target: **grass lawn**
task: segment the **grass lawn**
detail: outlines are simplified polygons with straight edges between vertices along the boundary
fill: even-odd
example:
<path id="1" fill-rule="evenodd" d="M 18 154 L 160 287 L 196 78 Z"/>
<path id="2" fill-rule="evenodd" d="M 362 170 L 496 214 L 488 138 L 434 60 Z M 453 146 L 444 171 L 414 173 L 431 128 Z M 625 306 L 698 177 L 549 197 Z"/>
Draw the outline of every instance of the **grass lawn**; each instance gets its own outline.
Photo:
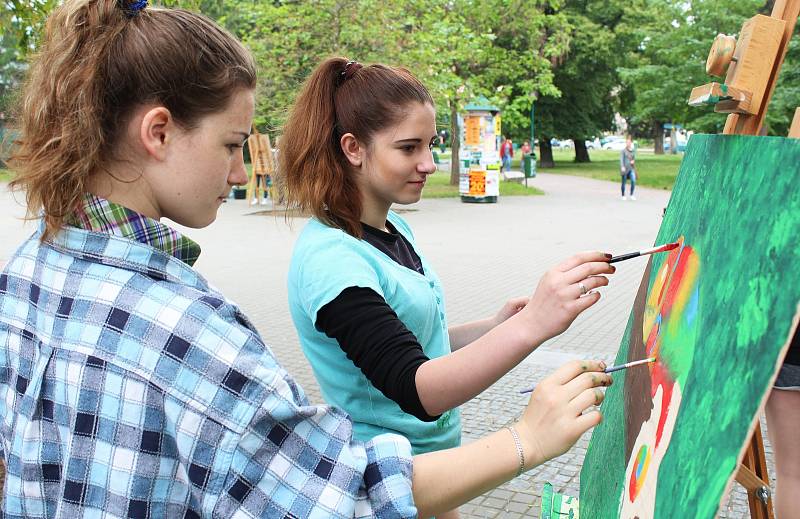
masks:
<path id="1" fill-rule="evenodd" d="M 449 184 L 449 172 L 438 171 L 429 176 L 422 194 L 422 198 L 442 198 L 459 197 L 458 185 L 453 186 Z M 503 181 L 501 179 L 500 186 L 500 196 L 523 196 L 540 195 L 544 193 L 540 190 L 532 187 L 529 188 L 520 183 Z"/>
<path id="2" fill-rule="evenodd" d="M 574 162 L 574 151 L 570 149 L 561 150 L 553 149 L 555 163 L 555 168 L 542 168 L 537 165 L 537 172 L 571 175 L 610 181 L 619 183 L 619 164 L 620 152 L 607 150 L 589 150 L 591 162 L 578 164 Z M 683 155 L 656 155 L 652 152 L 638 151 L 637 156 L 637 185 L 661 189 L 672 189 L 676 178 Z M 501 195 L 512 194 L 531 194 L 522 186 L 501 181 Z M 441 196 L 456 196 L 429 194 L 439 188 L 432 186 L 433 177 L 429 182 L 422 196 L 431 198 Z M 521 169 L 520 158 L 516 155 L 511 165 L 513 169 Z M 439 153 L 441 160 L 449 160 L 450 150 L 443 154 Z M 446 186 L 446 181 L 436 185 Z M 507 193 L 503 188 L 515 191 Z M 524 191 L 517 193 L 518 188 Z"/>
<path id="3" fill-rule="evenodd" d="M 548 173 L 572 175 L 611 181 L 619 183 L 620 179 L 619 165 L 620 151 L 600 150 L 589 150 L 591 162 L 587 163 L 574 163 L 574 150 L 554 150 L 555 168 L 536 168 L 543 173 Z M 651 152 L 638 151 L 636 161 L 637 185 L 661 189 L 672 189 L 676 178 L 683 155 L 656 155 Z"/>

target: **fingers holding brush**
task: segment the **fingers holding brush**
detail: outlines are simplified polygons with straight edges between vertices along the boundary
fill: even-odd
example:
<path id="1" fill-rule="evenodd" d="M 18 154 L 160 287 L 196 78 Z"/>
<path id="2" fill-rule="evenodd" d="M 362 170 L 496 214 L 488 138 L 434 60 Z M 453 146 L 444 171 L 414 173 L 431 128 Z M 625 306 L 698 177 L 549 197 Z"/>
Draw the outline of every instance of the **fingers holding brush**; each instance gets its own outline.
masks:
<path id="1" fill-rule="evenodd" d="M 542 381 L 536 388 L 518 424 L 520 432 L 540 459 L 550 459 L 567 451 L 588 428 L 599 422 L 599 418 L 585 419 L 581 413 L 602 399 L 602 390 L 598 388 L 609 377 L 602 372 L 606 365 L 600 361 L 589 360 L 585 361 L 573 361 L 564 365 Z"/>

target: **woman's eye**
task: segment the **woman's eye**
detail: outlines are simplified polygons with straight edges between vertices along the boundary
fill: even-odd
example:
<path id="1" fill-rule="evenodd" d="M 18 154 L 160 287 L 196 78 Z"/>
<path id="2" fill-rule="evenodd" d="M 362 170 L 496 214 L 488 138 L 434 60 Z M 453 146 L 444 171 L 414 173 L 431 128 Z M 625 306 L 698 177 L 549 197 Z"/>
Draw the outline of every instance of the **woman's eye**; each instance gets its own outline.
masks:
<path id="1" fill-rule="evenodd" d="M 414 150 L 414 146 L 410 145 L 406 145 L 408 146 L 403 146 L 401 149 L 406 152 L 413 152 Z"/>
<path id="2" fill-rule="evenodd" d="M 243 146 L 244 145 L 237 143 L 233 143 L 235 144 L 227 144 L 226 146 L 229 150 L 231 152 L 235 151 L 238 148 L 242 148 Z"/>

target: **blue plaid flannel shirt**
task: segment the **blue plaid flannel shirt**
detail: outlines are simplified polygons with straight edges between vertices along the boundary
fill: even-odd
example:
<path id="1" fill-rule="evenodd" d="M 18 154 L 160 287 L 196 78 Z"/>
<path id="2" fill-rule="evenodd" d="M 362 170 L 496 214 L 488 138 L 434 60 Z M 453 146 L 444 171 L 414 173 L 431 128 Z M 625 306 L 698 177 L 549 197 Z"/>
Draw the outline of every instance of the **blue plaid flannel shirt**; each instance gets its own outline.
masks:
<path id="1" fill-rule="evenodd" d="M 7 471 L 1 517 L 268 517 L 273 518 L 356 517 L 415 517 L 411 491 L 412 452 L 406 439 L 396 435 L 382 435 L 365 444 L 352 441 L 349 417 L 337 408 L 311 405 L 298 385 L 278 363 L 247 318 L 186 263 L 150 245 L 123 236 L 66 226 L 49 243 L 40 244 L 41 228 L 19 248 L 0 275 L 0 434 Z"/>

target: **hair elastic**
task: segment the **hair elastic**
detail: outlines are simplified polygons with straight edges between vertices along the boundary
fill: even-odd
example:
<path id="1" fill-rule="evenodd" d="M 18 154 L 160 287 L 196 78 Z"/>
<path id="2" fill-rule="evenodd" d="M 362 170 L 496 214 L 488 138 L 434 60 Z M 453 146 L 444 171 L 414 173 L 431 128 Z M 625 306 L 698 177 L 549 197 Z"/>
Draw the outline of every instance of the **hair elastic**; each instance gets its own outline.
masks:
<path id="1" fill-rule="evenodd" d="M 363 66 L 362 64 L 354 60 L 349 60 L 345 65 L 344 69 L 340 72 L 338 84 L 340 85 L 355 74 L 355 72 L 362 68 Z"/>
<path id="2" fill-rule="evenodd" d="M 134 17 L 141 11 L 146 8 L 148 4 L 147 0 L 137 0 L 130 2 L 126 0 L 118 0 L 118 6 L 130 17 Z"/>

